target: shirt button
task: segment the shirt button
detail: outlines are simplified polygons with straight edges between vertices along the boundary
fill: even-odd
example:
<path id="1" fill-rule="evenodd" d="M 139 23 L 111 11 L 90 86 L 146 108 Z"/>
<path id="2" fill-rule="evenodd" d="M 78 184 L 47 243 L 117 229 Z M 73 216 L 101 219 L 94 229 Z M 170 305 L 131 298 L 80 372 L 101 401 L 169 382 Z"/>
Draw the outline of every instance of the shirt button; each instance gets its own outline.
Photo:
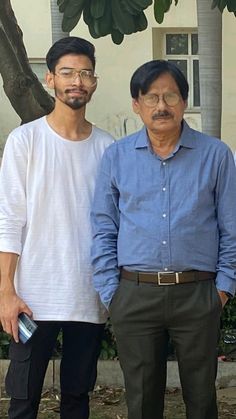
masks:
<path id="1" fill-rule="evenodd" d="M 162 161 L 162 165 L 165 166 L 166 164 L 165 160 L 163 163 Z"/>
<path id="2" fill-rule="evenodd" d="M 164 271 L 168 271 L 168 268 L 166 267 L 165 266 Z"/>
<path id="3" fill-rule="evenodd" d="M 166 187 L 163 187 L 162 190 L 165 191 L 166 191 Z"/>
<path id="4" fill-rule="evenodd" d="M 164 219 L 166 217 L 166 213 L 163 213 L 162 216 Z"/>
<path id="5" fill-rule="evenodd" d="M 164 240 L 162 242 L 163 245 L 166 245 L 167 242 Z"/>

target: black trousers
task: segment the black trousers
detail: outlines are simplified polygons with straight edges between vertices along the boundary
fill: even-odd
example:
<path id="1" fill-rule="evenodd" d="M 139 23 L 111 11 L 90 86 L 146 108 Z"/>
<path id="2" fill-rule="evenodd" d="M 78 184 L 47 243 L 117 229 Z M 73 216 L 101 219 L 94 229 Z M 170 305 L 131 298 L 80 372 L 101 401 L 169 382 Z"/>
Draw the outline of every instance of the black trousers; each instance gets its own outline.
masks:
<path id="1" fill-rule="evenodd" d="M 93 390 L 96 379 L 97 369 L 97 361 L 100 351 L 100 345 L 104 328 L 104 324 L 96 324 L 81 322 L 54 322 L 42 321 L 37 323 L 39 327 L 32 339 L 26 344 L 11 342 L 9 356 L 11 360 L 6 379 L 6 391 L 11 398 L 9 410 L 9 419 L 36 419 L 41 396 L 43 383 L 47 367 L 60 330 L 62 330 L 62 356 L 60 370 L 61 398 L 60 412 L 62 419 L 89 419 L 89 397 L 88 393 Z"/>
<path id="2" fill-rule="evenodd" d="M 220 317 L 222 305 L 213 280 L 166 286 L 161 286 L 139 283 L 123 279 L 112 300 L 110 307 L 111 318 L 117 340 L 119 358 L 124 375 L 128 409 L 128 419 L 163 419 L 164 403 L 164 396 L 166 384 L 167 346 L 170 337 L 176 349 L 181 383 L 186 410 L 186 418 L 191 419 L 218 419 L 216 399 L 215 381 L 217 370 L 217 345 L 220 327 Z"/>

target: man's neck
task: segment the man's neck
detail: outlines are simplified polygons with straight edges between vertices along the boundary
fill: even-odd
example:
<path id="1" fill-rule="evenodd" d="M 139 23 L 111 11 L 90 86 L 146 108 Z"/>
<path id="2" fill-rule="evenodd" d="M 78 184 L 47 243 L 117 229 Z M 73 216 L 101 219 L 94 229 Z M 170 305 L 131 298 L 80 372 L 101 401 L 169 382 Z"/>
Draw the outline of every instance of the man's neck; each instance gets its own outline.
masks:
<path id="1" fill-rule="evenodd" d="M 157 132 L 148 132 L 148 134 L 152 149 L 153 149 L 154 153 L 159 155 L 160 157 L 165 158 L 173 152 L 179 140 L 181 133 L 181 129 L 178 130 L 161 134 Z"/>
<path id="2" fill-rule="evenodd" d="M 85 107 L 81 108 L 77 110 L 74 110 L 68 107 L 61 107 L 56 105 L 54 110 L 46 117 L 48 123 L 53 130 L 62 137 L 69 140 L 74 141 L 80 141 L 88 138 L 91 133 L 92 129 L 92 124 L 85 119 Z"/>

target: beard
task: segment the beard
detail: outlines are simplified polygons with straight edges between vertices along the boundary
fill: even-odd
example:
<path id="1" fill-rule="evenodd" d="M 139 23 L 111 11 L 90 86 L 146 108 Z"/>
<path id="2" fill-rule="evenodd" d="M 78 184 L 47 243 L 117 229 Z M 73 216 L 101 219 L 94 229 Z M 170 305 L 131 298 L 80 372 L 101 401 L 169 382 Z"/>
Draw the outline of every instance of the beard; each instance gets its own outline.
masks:
<path id="1" fill-rule="evenodd" d="M 71 97 L 71 98 L 65 100 L 64 103 L 72 109 L 75 110 L 77 110 L 85 106 L 85 105 L 89 102 L 84 99 L 76 97 L 76 98 Z"/>
<path id="2" fill-rule="evenodd" d="M 74 110 L 77 110 L 83 108 L 90 100 L 92 96 L 92 93 L 88 93 L 87 91 L 83 90 L 80 91 L 84 94 L 80 97 L 76 96 L 68 96 L 68 93 L 73 93 L 73 89 L 68 89 L 64 92 L 59 89 L 55 89 L 55 97 L 63 103 L 69 107 Z"/>

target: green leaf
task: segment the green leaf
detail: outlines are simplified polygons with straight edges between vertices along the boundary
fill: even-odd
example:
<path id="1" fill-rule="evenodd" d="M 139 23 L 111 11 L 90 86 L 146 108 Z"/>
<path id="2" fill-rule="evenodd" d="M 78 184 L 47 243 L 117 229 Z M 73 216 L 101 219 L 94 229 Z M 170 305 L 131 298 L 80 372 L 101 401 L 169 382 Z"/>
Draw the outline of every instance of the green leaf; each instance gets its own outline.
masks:
<path id="1" fill-rule="evenodd" d="M 57 0 L 57 4 L 59 7 L 63 4 L 65 0 Z"/>
<path id="2" fill-rule="evenodd" d="M 9 340 L 5 339 L 2 339 L 4 340 L 0 340 L 2 341 L 0 342 L 2 346 L 10 345 L 9 344 Z"/>
<path id="3" fill-rule="evenodd" d="M 227 8 L 229 12 L 235 12 L 236 10 L 236 1 L 234 0 L 227 0 Z"/>
<path id="4" fill-rule="evenodd" d="M 70 0 L 63 0 L 63 1 L 61 0 L 59 6 L 59 12 L 64 13 L 66 7 L 69 1 Z"/>
<path id="5" fill-rule="evenodd" d="M 164 0 L 154 0 L 154 16 L 157 23 L 161 24 L 163 21 L 164 20 L 165 6 Z"/>
<path id="6" fill-rule="evenodd" d="M 106 350 L 102 349 L 100 353 L 100 359 L 104 360 L 108 360 L 109 359 L 108 352 Z"/>
<path id="7" fill-rule="evenodd" d="M 211 5 L 211 9 L 213 9 L 218 6 L 219 0 L 213 0 Z"/>
<path id="8" fill-rule="evenodd" d="M 104 14 L 100 18 L 95 20 L 94 26 L 96 30 L 101 37 L 105 36 L 111 33 L 112 27 L 112 19 L 111 4 L 110 0 L 107 0 L 106 2 L 106 6 L 104 10 Z"/>
<path id="9" fill-rule="evenodd" d="M 144 12 L 142 12 L 138 15 L 134 16 L 135 25 L 136 31 L 142 31 L 146 29 L 148 25 L 148 22 Z"/>
<path id="10" fill-rule="evenodd" d="M 81 14 L 83 10 L 85 3 L 86 0 L 69 0 L 67 4 L 64 12 L 64 16 L 67 18 L 72 18 L 77 16 Z"/>
<path id="11" fill-rule="evenodd" d="M 113 22 L 113 27 L 123 34 L 131 34 L 135 32 L 135 24 L 134 20 L 133 15 L 122 9 L 120 2 L 120 0 L 112 0 L 111 6 Z"/>
<path id="12" fill-rule="evenodd" d="M 114 349 L 110 348 L 109 351 L 109 358 L 113 359 L 116 355 L 116 351 Z"/>
<path id="13" fill-rule="evenodd" d="M 107 350 L 108 348 L 108 344 L 106 340 L 102 340 L 102 345 L 101 343 L 102 348 Z"/>
<path id="14" fill-rule="evenodd" d="M 227 4 L 226 0 L 219 0 L 218 3 L 218 7 L 221 12 L 222 13 Z"/>
<path id="15" fill-rule="evenodd" d="M 90 34 L 94 39 L 98 39 L 100 36 L 97 32 L 96 28 L 97 29 L 96 27 L 95 29 L 95 20 L 92 20 L 88 26 Z"/>
<path id="16" fill-rule="evenodd" d="M 148 7 L 152 4 L 152 0 L 140 0 L 138 1 L 136 0 L 136 3 L 140 4 L 142 10 L 146 9 Z"/>
<path id="17" fill-rule="evenodd" d="M 164 13 L 168 12 L 168 10 L 169 10 L 172 3 L 172 0 L 163 0 L 164 8 Z"/>
<path id="18" fill-rule="evenodd" d="M 100 35 L 98 36 L 103 37 L 111 33 L 112 28 L 111 21 L 112 23 L 111 19 L 107 19 L 106 20 L 105 15 L 98 19 L 95 19 L 94 21 L 94 25 L 95 31 Z"/>
<path id="19" fill-rule="evenodd" d="M 112 41 L 116 44 L 118 45 L 121 44 L 124 38 L 124 34 L 122 34 L 119 30 L 112 28 L 111 35 Z"/>
<path id="20" fill-rule="evenodd" d="M 92 0 L 90 4 L 90 8 L 91 16 L 95 19 L 97 19 L 103 16 L 105 10 L 106 0 Z"/>
<path id="21" fill-rule="evenodd" d="M 93 19 L 90 12 L 90 7 L 91 1 L 94 1 L 92 0 L 86 0 L 86 1 L 83 11 L 83 19 L 85 23 L 89 26 L 93 20 Z"/>
<path id="22" fill-rule="evenodd" d="M 64 13 L 62 23 L 62 30 L 65 32 L 71 32 L 77 24 L 79 22 L 82 12 L 82 10 L 80 13 L 72 18 L 67 18 Z"/>

